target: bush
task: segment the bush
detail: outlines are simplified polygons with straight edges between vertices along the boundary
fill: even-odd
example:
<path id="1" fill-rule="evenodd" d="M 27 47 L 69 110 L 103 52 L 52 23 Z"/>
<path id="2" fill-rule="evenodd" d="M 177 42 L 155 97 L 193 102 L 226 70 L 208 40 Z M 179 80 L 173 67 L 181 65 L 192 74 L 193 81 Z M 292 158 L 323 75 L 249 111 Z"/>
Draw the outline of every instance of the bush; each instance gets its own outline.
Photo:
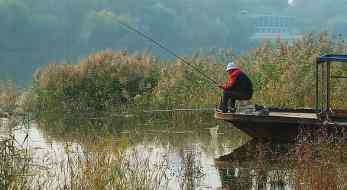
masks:
<path id="1" fill-rule="evenodd" d="M 1 113 L 2 112 L 11 113 L 15 110 L 17 106 L 17 102 L 18 96 L 19 94 L 17 89 L 15 83 L 14 83 L 10 81 L 0 81 L 0 115 Z"/>
<path id="2" fill-rule="evenodd" d="M 37 97 L 36 103 L 38 111 L 43 111 L 63 113 L 82 112 L 109 111 L 114 108 L 118 109 L 123 105 L 132 102 L 133 98 L 138 94 L 143 94 L 152 88 L 155 84 L 157 79 L 154 76 L 156 71 L 154 65 L 155 59 L 151 56 L 147 54 L 137 55 L 130 55 L 125 52 L 120 52 L 116 53 L 109 51 L 104 51 L 99 53 L 94 54 L 83 60 L 78 64 L 51 64 L 39 71 L 35 76 L 34 87 Z"/>

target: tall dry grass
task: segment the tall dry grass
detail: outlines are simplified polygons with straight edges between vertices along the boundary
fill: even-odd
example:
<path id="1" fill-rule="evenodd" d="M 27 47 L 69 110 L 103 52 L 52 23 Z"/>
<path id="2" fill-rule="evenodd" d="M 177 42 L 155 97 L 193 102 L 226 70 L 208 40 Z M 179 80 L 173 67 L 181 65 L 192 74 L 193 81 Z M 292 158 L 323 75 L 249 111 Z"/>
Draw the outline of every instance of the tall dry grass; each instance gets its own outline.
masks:
<path id="1" fill-rule="evenodd" d="M 2 136 L 0 139 L 0 189 L 9 189 L 13 190 L 28 189 L 30 181 L 30 177 L 29 177 L 31 170 L 31 158 L 27 148 L 19 146 L 13 136 Z"/>
<path id="2" fill-rule="evenodd" d="M 134 103 L 141 108 L 190 108 L 213 107 L 219 103 L 221 90 L 209 82 L 197 72 L 178 60 L 174 62 L 161 62 L 148 54 L 136 55 L 130 55 L 125 52 L 118 52 L 104 51 L 90 56 L 77 64 L 52 64 L 40 70 L 36 76 L 35 88 L 38 95 L 38 110 L 49 110 L 53 112 L 60 110 L 67 112 L 88 112 L 110 110 L 110 105 L 117 107 Z M 255 93 L 253 99 L 255 103 L 268 106 L 285 107 L 314 107 L 315 99 L 314 73 L 315 69 L 314 61 L 318 56 L 326 54 L 342 54 L 346 52 L 346 43 L 341 39 L 335 39 L 324 32 L 319 35 L 307 34 L 301 39 L 291 42 L 279 40 L 275 41 L 266 41 L 256 48 L 252 49 L 244 55 L 234 58 L 241 67 L 251 78 L 254 84 Z M 231 50 L 216 50 L 209 53 L 198 53 L 185 58 L 194 66 L 221 84 L 225 81 L 227 75 L 224 70 L 225 65 L 234 55 Z M 334 107 L 342 106 L 346 107 L 346 95 L 344 91 L 346 83 L 340 80 L 332 80 L 333 92 L 333 102 Z M 333 74 L 346 74 L 346 65 L 334 65 Z"/>
<path id="3" fill-rule="evenodd" d="M 307 34 L 302 38 L 298 40 L 289 42 L 278 39 L 277 41 L 264 41 L 260 46 L 250 50 L 244 55 L 236 57 L 231 50 L 224 50 L 212 51 L 213 54 L 209 53 L 200 53 L 186 58 L 192 65 L 198 68 L 203 72 L 220 83 L 224 83 L 227 75 L 224 69 L 226 63 L 234 57 L 237 63 L 245 73 L 249 75 L 253 82 L 254 88 L 254 94 L 253 101 L 258 104 L 267 106 L 282 107 L 314 107 L 315 103 L 315 61 L 318 56 L 328 54 L 346 54 L 347 46 L 343 39 L 334 38 L 326 33 L 322 33 L 319 35 L 311 34 Z M 160 79 L 157 86 L 150 92 L 148 97 L 145 101 L 151 106 L 158 108 L 187 107 L 213 107 L 219 102 L 221 90 L 217 88 L 198 73 L 179 61 L 174 63 L 161 65 L 160 70 Z M 347 107 L 346 101 L 347 97 L 343 90 L 347 87 L 344 80 L 340 80 L 332 79 L 332 104 L 336 107 Z M 333 75 L 346 75 L 346 64 L 334 64 L 332 69 Z"/>
<path id="4" fill-rule="evenodd" d="M 347 169 L 346 160 L 346 136 L 345 132 L 337 129 L 331 129 L 323 127 L 315 132 L 304 130 L 300 132 L 300 136 L 304 138 L 299 138 L 299 139 L 292 150 L 292 159 L 296 161 L 294 167 L 294 172 L 290 178 L 295 189 L 311 190 L 316 189 L 328 189 L 335 190 L 346 189 L 347 185 L 345 180 L 347 176 L 346 167 Z"/>
<path id="5" fill-rule="evenodd" d="M 13 113 L 17 107 L 17 100 L 19 96 L 19 92 L 14 82 L 10 81 L 0 81 L 0 116 L 2 112 L 5 113 Z"/>
<path id="6" fill-rule="evenodd" d="M 79 112 L 97 112 L 108 111 L 114 108 L 116 109 L 121 107 L 125 104 L 131 102 L 133 98 L 138 94 L 142 94 L 152 88 L 156 84 L 155 73 L 155 67 L 153 63 L 156 61 L 153 57 L 147 54 L 135 55 L 130 55 L 126 52 L 118 52 L 104 51 L 92 55 L 76 64 L 51 64 L 40 70 L 36 73 L 34 87 L 37 94 L 37 110 L 41 111 L 70 113 Z"/>
<path id="7" fill-rule="evenodd" d="M 214 107 L 219 101 L 219 91 L 216 86 L 187 65 L 178 60 L 174 63 L 170 63 L 161 65 L 159 74 L 160 74 L 158 85 L 147 95 L 149 97 L 145 100 L 148 105 L 153 108 L 203 108 Z M 197 54 L 185 59 L 196 68 L 211 78 L 222 83 L 225 76 L 223 70 L 224 66 L 218 62 L 218 57 L 214 56 L 208 56 L 201 54 Z"/>
<path id="8" fill-rule="evenodd" d="M 70 189 L 117 189 L 121 190 L 132 189 L 162 189 L 166 187 L 166 181 L 168 180 L 166 176 L 167 164 L 165 159 L 160 161 L 151 160 L 153 155 L 143 152 L 149 150 L 145 146 L 143 150 L 134 148 L 126 149 L 128 145 L 123 144 L 127 142 L 121 140 L 120 143 L 114 144 L 116 143 L 103 139 L 99 139 L 98 143 L 86 141 L 82 148 L 84 151 L 77 150 L 71 146 L 65 150 L 67 157 L 64 165 L 61 166 L 61 171 L 65 171 L 57 174 L 52 180 L 57 177 L 65 179 L 58 184 L 58 186 Z"/>
<path id="9" fill-rule="evenodd" d="M 239 58 L 238 62 L 251 77 L 255 88 L 255 92 L 254 101 L 262 105 L 282 107 L 314 107 L 315 97 L 315 60 L 318 56 L 328 54 L 345 54 L 347 46 L 343 39 L 334 39 L 326 33 L 322 33 L 318 36 L 313 34 L 307 34 L 301 39 L 292 42 L 288 42 L 279 40 L 275 42 L 265 42 L 259 47 L 249 51 L 246 55 Z M 344 92 L 347 84 L 343 81 L 333 80 L 333 104 L 336 106 L 347 106 L 346 102 L 347 98 Z M 334 74 L 346 74 L 346 64 L 340 64 L 335 66 L 332 70 Z"/>
<path id="10" fill-rule="evenodd" d="M 230 168 L 220 168 L 223 186 L 227 189 L 283 189 L 306 190 L 322 189 L 337 190 L 344 190 L 347 186 L 346 180 L 347 174 L 346 151 L 345 136 L 338 137 L 327 135 L 325 128 L 321 128 L 318 133 L 312 136 L 312 131 L 306 131 L 301 134 L 301 138 L 294 144 L 280 145 L 265 143 L 258 143 L 253 146 L 246 148 L 242 151 L 238 151 L 238 154 L 232 153 L 229 157 L 231 163 L 229 163 Z M 282 149 L 278 149 L 281 145 Z"/>

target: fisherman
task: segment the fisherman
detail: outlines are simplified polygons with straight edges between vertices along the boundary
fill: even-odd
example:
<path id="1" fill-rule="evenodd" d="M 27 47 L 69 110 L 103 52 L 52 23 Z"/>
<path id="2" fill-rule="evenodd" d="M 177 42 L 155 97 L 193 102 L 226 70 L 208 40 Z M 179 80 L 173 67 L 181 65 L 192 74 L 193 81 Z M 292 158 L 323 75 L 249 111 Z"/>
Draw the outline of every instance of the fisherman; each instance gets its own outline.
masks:
<path id="1" fill-rule="evenodd" d="M 249 100 L 251 99 L 253 94 L 253 90 L 252 83 L 248 76 L 243 72 L 241 70 L 234 62 L 229 62 L 231 63 L 228 63 L 226 68 L 226 72 L 228 72 L 228 79 L 226 83 L 217 87 L 219 87 L 223 89 L 224 93 L 223 92 L 223 97 L 219 108 L 221 112 L 225 113 L 229 111 L 230 112 L 235 112 L 236 110 L 235 106 L 236 100 Z M 228 109 L 228 104 L 229 100 L 231 103 L 231 107 L 232 108 Z"/>

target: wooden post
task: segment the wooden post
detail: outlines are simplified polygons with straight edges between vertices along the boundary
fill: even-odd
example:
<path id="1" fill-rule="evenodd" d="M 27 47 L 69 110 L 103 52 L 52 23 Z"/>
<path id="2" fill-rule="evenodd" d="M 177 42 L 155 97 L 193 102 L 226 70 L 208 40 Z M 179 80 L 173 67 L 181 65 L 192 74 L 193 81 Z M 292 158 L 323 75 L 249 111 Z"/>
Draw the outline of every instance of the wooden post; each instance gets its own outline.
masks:
<path id="1" fill-rule="evenodd" d="M 324 110 L 324 104 L 325 96 L 324 98 L 325 94 L 324 92 L 325 90 L 325 83 L 324 68 L 324 63 L 320 63 L 322 64 L 321 67 L 321 98 L 322 96 L 321 101 L 321 112 L 325 111 Z"/>
<path id="2" fill-rule="evenodd" d="M 316 64 L 315 78 L 316 78 L 315 84 L 316 88 L 316 93 L 315 97 L 316 103 L 315 108 L 316 106 L 316 111 L 318 114 L 319 108 L 319 72 L 318 74 L 319 70 L 319 66 L 317 60 L 315 64 Z"/>
<path id="3" fill-rule="evenodd" d="M 331 75 L 330 70 L 331 63 L 329 62 L 327 62 L 327 71 L 326 78 L 327 76 L 326 83 L 327 83 L 326 86 L 327 95 L 326 96 L 326 113 L 329 113 L 330 109 L 331 111 L 330 98 L 331 95 L 330 90 L 330 79 Z"/>

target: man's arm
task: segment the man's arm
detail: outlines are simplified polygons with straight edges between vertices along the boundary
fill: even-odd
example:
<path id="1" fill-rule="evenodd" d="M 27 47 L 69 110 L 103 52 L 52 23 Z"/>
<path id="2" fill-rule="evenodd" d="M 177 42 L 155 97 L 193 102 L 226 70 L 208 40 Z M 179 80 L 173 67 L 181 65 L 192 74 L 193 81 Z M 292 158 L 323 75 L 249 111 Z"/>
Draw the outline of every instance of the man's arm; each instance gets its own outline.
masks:
<path id="1" fill-rule="evenodd" d="M 229 89 L 236 83 L 237 79 L 241 72 L 241 70 L 236 70 L 230 74 L 228 78 L 228 80 L 225 84 L 218 86 L 221 88 L 225 90 Z"/>

